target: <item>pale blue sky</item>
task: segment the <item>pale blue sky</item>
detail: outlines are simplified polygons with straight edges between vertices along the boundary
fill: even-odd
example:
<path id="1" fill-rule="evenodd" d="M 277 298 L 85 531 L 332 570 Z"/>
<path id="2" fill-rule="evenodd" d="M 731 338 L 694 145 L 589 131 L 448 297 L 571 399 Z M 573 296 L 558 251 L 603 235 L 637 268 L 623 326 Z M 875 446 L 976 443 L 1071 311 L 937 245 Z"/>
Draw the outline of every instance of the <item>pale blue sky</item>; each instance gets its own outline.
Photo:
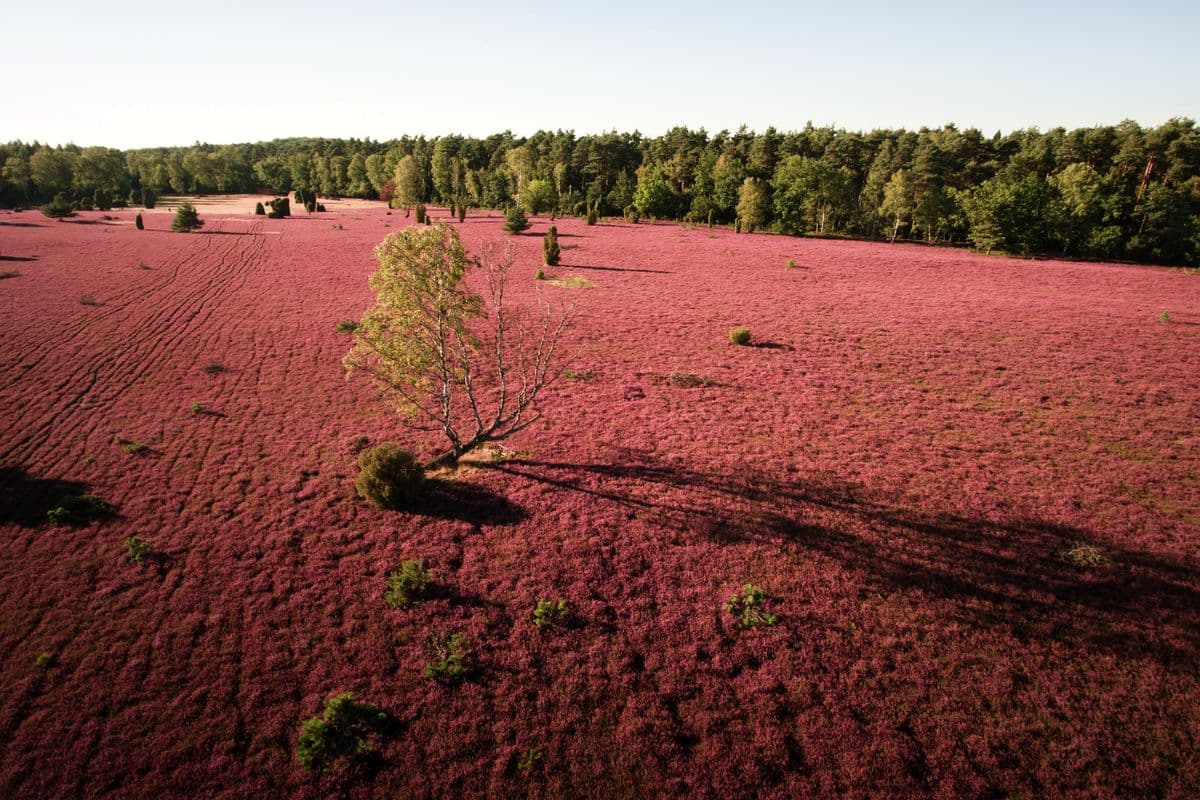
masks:
<path id="1" fill-rule="evenodd" d="M 299 135 L 388 138 L 406 133 L 481 135 L 506 129 L 525 135 L 540 128 L 595 132 L 614 128 L 658 135 L 673 125 L 796 129 L 808 122 L 854 128 L 939 126 L 947 121 L 992 132 L 1024 127 L 1082 126 L 1131 119 L 1153 126 L 1173 116 L 1200 117 L 1200 2 L 1080 3 L 995 2 L 979 9 L 966 2 L 860 3 L 854 5 L 769 2 L 572 3 L 558 2 L 383 2 L 379 0 L 244 2 L 60 2 L 12 2 L 0 15 L 6 75 L 0 85 L 0 138 L 125 147 L 249 141 Z"/>

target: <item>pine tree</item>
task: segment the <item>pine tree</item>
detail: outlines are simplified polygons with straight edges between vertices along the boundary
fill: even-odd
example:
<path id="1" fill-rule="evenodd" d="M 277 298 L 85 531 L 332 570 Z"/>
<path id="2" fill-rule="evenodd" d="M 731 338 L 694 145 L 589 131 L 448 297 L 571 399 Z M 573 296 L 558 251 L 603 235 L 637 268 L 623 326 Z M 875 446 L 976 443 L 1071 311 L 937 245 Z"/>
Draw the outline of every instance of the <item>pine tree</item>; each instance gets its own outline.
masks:
<path id="1" fill-rule="evenodd" d="M 262 202 L 257 202 L 254 213 L 256 215 L 265 215 L 265 210 Z"/>
<path id="2" fill-rule="evenodd" d="M 458 207 L 458 219 L 460 223 L 464 223 L 466 216 L 466 206 L 460 203 Z"/>
<path id="3" fill-rule="evenodd" d="M 504 230 L 507 233 L 516 235 L 528 229 L 530 224 L 523 210 L 517 205 L 513 205 L 505 214 Z"/>
<path id="4" fill-rule="evenodd" d="M 41 208 L 42 213 L 48 217 L 60 219 L 76 216 L 75 210 L 66 198 L 64 194 L 60 193 L 54 196 L 52 200 Z"/>
<path id="5" fill-rule="evenodd" d="M 142 215 L 139 211 L 135 218 L 135 228 L 138 230 L 144 230 L 144 224 Z"/>
<path id="6" fill-rule="evenodd" d="M 190 203 L 185 201 L 178 206 L 175 216 L 172 222 L 171 229 L 176 232 L 190 232 L 203 226 L 205 222 L 199 217 L 195 208 Z"/>
<path id="7" fill-rule="evenodd" d="M 415 208 L 416 220 L 417 224 L 425 224 L 427 217 L 426 206 L 422 203 L 416 203 Z"/>
<path id="8" fill-rule="evenodd" d="M 559 265 L 560 259 L 560 249 L 556 226 L 551 225 L 543 237 L 543 253 L 544 261 L 547 266 L 555 266 Z"/>

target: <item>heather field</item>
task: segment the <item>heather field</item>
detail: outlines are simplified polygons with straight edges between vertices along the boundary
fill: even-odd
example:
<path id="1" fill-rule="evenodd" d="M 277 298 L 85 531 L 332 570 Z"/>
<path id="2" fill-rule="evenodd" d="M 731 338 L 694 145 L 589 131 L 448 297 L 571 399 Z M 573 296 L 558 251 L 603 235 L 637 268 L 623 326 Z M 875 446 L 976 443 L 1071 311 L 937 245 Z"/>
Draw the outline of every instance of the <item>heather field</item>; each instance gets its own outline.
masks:
<path id="1" fill-rule="evenodd" d="M 547 420 L 435 486 L 412 514 L 371 508 L 354 495 L 357 449 L 391 439 L 433 454 L 440 443 L 408 433 L 369 383 L 343 373 L 350 337 L 335 328 L 369 308 L 374 245 L 410 219 L 362 202 L 280 220 L 205 208 L 202 232 L 173 235 L 167 209 L 145 212 L 146 231 L 135 230 L 132 212 L 88 213 L 57 223 L 36 212 L 0 212 L 0 796 L 15 798 L 514 797 L 555 798 L 1192 798 L 1200 794 L 1200 275 L 1165 268 L 992 258 L 953 249 L 737 234 L 730 230 L 559 219 L 563 264 L 535 283 L 545 217 L 521 238 L 515 295 L 574 299 L 581 315 L 567 337 L 572 369 L 539 400 Z M 296 761 L 299 724 L 344 690 L 392 715 L 372 768 L 309 774 Z M 407 558 L 423 559 L 435 582 L 434 597 L 398 610 L 384 602 L 385 575 Z M 476 671 L 458 686 L 427 679 L 432 636 L 464 633 Z M 47 525 L 47 512 L 65 496 L 90 492 L 113 504 L 114 514 L 82 527 Z M 777 625 L 740 629 L 725 602 L 748 582 L 763 588 Z M 540 631 L 531 618 L 536 599 L 562 597 L 575 609 L 574 625 Z M 499 213 L 474 212 L 458 227 L 468 248 L 503 237 Z M 154 555 L 131 565 L 123 541 L 145 539 Z M 736 326 L 752 330 L 752 347 L 729 343 Z"/>

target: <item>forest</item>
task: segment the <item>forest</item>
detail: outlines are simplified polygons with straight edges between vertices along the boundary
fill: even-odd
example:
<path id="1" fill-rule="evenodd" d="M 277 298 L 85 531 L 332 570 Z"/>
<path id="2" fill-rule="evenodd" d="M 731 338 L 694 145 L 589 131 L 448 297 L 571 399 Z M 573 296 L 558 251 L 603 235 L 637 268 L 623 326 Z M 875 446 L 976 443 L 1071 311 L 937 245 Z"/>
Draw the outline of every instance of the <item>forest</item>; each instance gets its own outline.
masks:
<path id="1" fill-rule="evenodd" d="M 1081 129 L 1021 130 L 988 136 L 975 129 L 874 130 L 866 133 L 810 125 L 796 132 L 721 131 L 715 134 L 678 127 L 658 137 L 618 132 L 578 136 L 570 131 L 540 131 L 524 139 L 506 131 L 481 138 L 453 135 L 389 140 L 294 138 L 255 143 L 126 150 L 13 142 L 0 145 L 0 205 L 13 208 L 35 207 L 60 195 L 78 209 L 152 205 L 159 195 L 301 191 L 331 197 L 378 198 L 400 207 L 433 202 L 461 208 L 505 208 L 517 203 L 530 212 L 678 221 L 794 235 L 914 241 L 971 246 L 985 252 L 1196 266 L 1200 261 L 1200 133 L 1191 119 L 1177 118 L 1150 129 L 1132 121 Z"/>

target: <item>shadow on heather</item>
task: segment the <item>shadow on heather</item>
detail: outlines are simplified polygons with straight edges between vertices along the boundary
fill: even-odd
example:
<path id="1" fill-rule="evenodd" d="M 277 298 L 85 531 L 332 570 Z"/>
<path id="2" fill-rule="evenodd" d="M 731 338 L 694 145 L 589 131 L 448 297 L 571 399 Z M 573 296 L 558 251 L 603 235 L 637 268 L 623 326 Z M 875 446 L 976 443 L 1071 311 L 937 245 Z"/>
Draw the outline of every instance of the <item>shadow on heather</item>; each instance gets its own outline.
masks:
<path id="1" fill-rule="evenodd" d="M 1083 529 L 1034 520 L 1009 522 L 916 512 L 870 496 L 863 487 L 823 475 L 791 481 L 740 471 L 736 474 L 705 473 L 662 463 L 625 450 L 620 464 L 511 461 L 489 467 L 518 477 L 586 494 L 628 508 L 639 516 L 685 534 L 697 534 L 718 542 L 773 541 L 833 558 L 850 570 L 863 573 L 868 584 L 883 592 L 899 592 L 946 602 L 954 618 L 973 627 L 1003 629 L 1021 641 L 1039 640 L 1154 659 L 1169 669 L 1190 669 L 1200 657 L 1200 570 L 1172 559 L 1118 547 Z M 1093 568 L 1074 564 L 1063 554 L 1081 545 L 1095 547 L 1111 563 Z"/>
<path id="2" fill-rule="evenodd" d="M 21 466 L 0 467 L 0 524 L 13 523 L 24 528 L 32 528 L 47 524 L 47 512 L 67 496 L 78 496 L 87 493 L 87 484 L 76 481 L 48 478 L 39 478 L 32 476 Z"/>

